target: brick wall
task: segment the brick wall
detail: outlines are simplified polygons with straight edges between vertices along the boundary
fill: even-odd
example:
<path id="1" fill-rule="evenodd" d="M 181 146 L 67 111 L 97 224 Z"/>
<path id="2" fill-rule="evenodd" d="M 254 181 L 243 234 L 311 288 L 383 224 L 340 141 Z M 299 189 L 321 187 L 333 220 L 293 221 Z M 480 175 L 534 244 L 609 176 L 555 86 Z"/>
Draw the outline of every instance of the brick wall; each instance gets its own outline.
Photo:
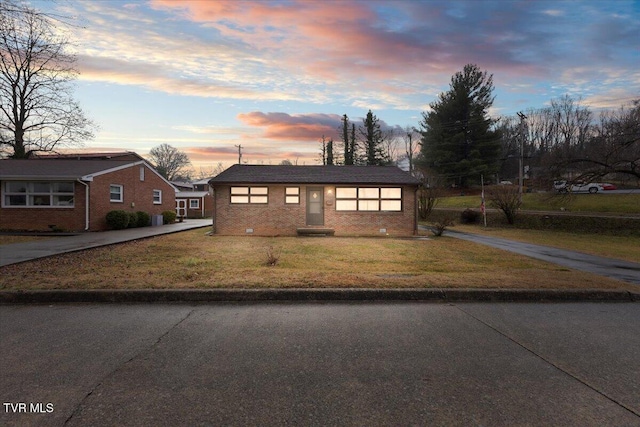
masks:
<path id="1" fill-rule="evenodd" d="M 25 208 L 12 207 L 0 208 L 0 230 L 39 231 L 51 231 L 53 228 L 65 231 L 82 231 L 85 227 L 85 186 L 75 181 L 74 188 L 74 207 L 62 207 L 48 208 L 42 207 L 23 207 Z M 0 185 L 4 192 L 4 183 L 0 183 Z"/>
<path id="2" fill-rule="evenodd" d="M 297 228 L 306 227 L 306 186 L 300 186 L 300 203 L 296 205 L 285 204 L 285 186 L 269 186 L 269 203 L 265 205 L 255 204 L 230 204 L 230 186 L 216 186 L 214 193 L 216 215 L 215 220 L 216 233 L 226 235 L 246 235 L 248 229 L 253 229 L 253 235 L 296 235 Z M 336 235 L 377 235 L 386 234 L 396 236 L 414 235 L 415 225 L 415 189 L 409 186 L 403 188 L 403 212 L 339 212 L 335 210 L 335 186 L 324 186 L 324 228 L 333 228 Z M 383 234 L 380 229 L 387 229 Z"/>
<path id="3" fill-rule="evenodd" d="M 175 211 L 175 190 L 150 169 L 140 164 L 110 173 L 94 177 L 94 181 L 90 183 L 90 230 L 103 230 L 107 228 L 106 221 L 106 214 L 112 210 L 123 210 L 129 212 L 144 211 L 151 215 L 160 214 L 165 210 Z M 111 184 L 123 186 L 123 202 L 110 202 L 110 188 Z M 162 190 L 162 204 L 153 204 L 153 189 Z M 140 181 L 140 167 L 145 167 L 144 181 Z"/>
<path id="4" fill-rule="evenodd" d="M 166 210 L 175 211 L 175 190 L 150 169 L 140 164 L 106 174 L 94 177 L 94 181 L 89 182 L 90 216 L 89 230 L 98 231 L 107 229 L 106 215 L 110 210 L 143 211 L 151 215 L 160 214 Z M 24 208 L 0 208 L 0 230 L 10 230 L 49 231 L 54 226 L 65 231 L 84 231 L 86 222 L 85 217 L 85 185 L 75 182 L 74 208 L 61 207 L 51 208 L 28 207 Z M 110 184 L 123 185 L 124 201 L 120 203 L 110 201 Z M 153 189 L 162 190 L 162 204 L 153 204 Z M 140 167 L 145 167 L 144 181 L 140 181 Z"/>

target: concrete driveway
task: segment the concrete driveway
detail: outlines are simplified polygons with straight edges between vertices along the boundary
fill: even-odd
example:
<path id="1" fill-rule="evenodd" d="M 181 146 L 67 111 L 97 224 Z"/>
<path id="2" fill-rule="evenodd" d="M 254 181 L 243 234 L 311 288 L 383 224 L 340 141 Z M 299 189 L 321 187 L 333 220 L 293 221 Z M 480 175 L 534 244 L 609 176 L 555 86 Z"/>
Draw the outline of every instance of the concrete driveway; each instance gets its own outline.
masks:
<path id="1" fill-rule="evenodd" d="M 286 425 L 300 426 L 399 425 L 507 426 L 522 425 L 611 426 L 640 427 L 640 303 L 509 304 L 355 303 L 265 303 L 257 304 L 163 305 L 0 305 L 0 358 L 3 362 L 0 378 L 0 426 L 81 426 Z"/>

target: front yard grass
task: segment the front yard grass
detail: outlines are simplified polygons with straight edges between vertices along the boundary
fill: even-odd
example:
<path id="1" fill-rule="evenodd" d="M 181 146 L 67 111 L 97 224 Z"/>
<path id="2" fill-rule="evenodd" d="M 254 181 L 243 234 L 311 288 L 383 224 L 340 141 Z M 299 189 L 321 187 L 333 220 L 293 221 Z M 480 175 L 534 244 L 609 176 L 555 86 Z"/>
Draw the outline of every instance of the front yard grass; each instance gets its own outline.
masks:
<path id="1" fill-rule="evenodd" d="M 559 231 L 539 230 L 529 230 L 501 227 L 484 227 L 480 225 L 456 225 L 452 230 L 485 235 L 541 245 L 576 251 L 598 256 L 620 259 L 640 263 L 640 243 L 637 236 L 616 236 L 601 234 L 572 233 Z"/>
<path id="2" fill-rule="evenodd" d="M 640 194 L 611 194 L 606 192 L 595 194 L 582 193 L 565 195 L 551 192 L 547 193 L 531 193 L 523 194 L 523 200 L 522 211 L 565 211 L 585 213 L 600 213 L 626 215 L 624 214 L 639 214 Z M 435 207 L 439 208 L 480 209 L 481 199 L 479 195 L 470 196 L 440 197 Z"/>
<path id="3" fill-rule="evenodd" d="M 203 235 L 202 230 L 189 231 L 12 265 L 0 268 L 0 289 L 10 290 L 29 289 L 72 289 L 217 288 L 491 288 L 615 289 L 637 290 L 637 286 L 591 274 L 574 271 L 563 267 L 450 237 L 427 239 L 359 238 L 232 237 Z M 270 246 L 279 258 L 277 266 L 267 267 L 267 250 Z"/>

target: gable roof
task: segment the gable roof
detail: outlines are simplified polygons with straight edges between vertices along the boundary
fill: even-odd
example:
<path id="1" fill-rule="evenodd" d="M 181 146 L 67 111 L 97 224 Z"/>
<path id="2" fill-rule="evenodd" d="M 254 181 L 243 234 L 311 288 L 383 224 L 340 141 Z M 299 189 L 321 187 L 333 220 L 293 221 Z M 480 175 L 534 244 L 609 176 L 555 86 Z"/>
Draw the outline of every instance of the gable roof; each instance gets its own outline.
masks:
<path id="1" fill-rule="evenodd" d="M 92 181 L 93 177 L 113 172 L 138 165 L 145 165 L 176 191 L 178 189 L 163 177 L 152 167 L 146 161 L 114 160 L 43 159 L 30 159 L 24 160 L 9 159 L 5 160 L 0 160 L 0 180 L 75 180 Z"/>
<path id="2" fill-rule="evenodd" d="M 210 180 L 210 185 L 223 184 L 338 184 L 393 185 L 419 185 L 419 180 L 409 174 L 394 166 L 301 166 L 279 165 L 275 166 L 267 165 L 240 165 L 236 164 Z"/>

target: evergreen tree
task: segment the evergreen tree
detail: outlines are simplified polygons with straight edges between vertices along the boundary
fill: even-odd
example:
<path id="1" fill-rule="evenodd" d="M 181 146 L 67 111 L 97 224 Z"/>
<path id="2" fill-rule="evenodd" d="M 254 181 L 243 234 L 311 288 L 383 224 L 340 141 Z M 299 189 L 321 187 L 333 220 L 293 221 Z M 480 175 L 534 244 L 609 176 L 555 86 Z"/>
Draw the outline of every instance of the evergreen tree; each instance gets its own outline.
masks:
<path id="1" fill-rule="evenodd" d="M 390 159 L 385 155 L 383 147 L 384 137 L 380 127 L 379 119 L 369 110 L 363 122 L 363 126 L 360 130 L 364 141 L 365 157 L 365 162 L 367 166 L 378 165 L 385 165 L 390 163 Z"/>
<path id="2" fill-rule="evenodd" d="M 331 139 L 327 142 L 326 147 L 326 165 L 334 165 L 333 144 L 333 139 Z"/>
<path id="3" fill-rule="evenodd" d="M 489 176 L 497 172 L 498 164 L 501 148 L 499 131 L 491 129 L 495 122 L 488 115 L 488 110 L 493 104 L 493 76 L 481 71 L 475 64 L 469 64 L 452 77 L 449 91 L 440 94 L 438 100 L 430 104 L 431 111 L 423 114 L 423 119 L 420 123 L 422 138 L 422 161 L 423 165 L 446 177 L 455 178 L 457 184 L 464 188 L 470 181 L 479 180 L 481 174 Z"/>
<path id="4" fill-rule="evenodd" d="M 347 115 L 348 114 L 344 114 L 342 120 L 343 124 L 342 129 L 342 138 L 344 150 L 344 165 L 354 165 L 354 146 L 350 143 L 349 138 L 349 119 Z"/>

